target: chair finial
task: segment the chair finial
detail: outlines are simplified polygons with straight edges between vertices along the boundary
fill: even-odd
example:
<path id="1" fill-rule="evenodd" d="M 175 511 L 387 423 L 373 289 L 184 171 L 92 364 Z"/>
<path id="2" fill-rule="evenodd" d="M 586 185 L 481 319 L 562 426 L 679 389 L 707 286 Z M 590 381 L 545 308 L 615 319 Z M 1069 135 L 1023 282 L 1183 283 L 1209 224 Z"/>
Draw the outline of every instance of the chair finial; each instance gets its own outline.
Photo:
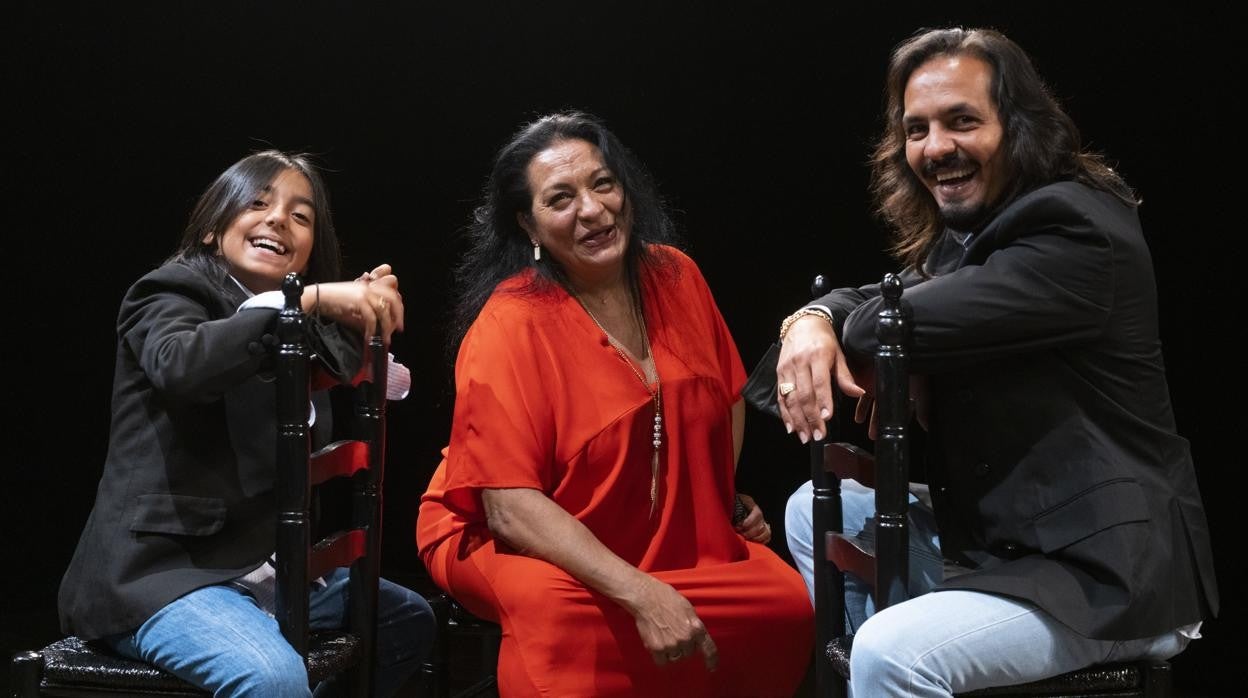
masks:
<path id="1" fill-rule="evenodd" d="M 902 294 L 903 286 L 899 276 L 894 273 L 887 273 L 884 278 L 881 287 L 882 294 L 888 303 L 895 306 Z"/>
<path id="2" fill-rule="evenodd" d="M 291 272 L 286 275 L 282 284 L 282 289 L 284 296 L 286 309 L 302 308 L 302 299 L 303 283 L 298 274 Z"/>
<path id="3" fill-rule="evenodd" d="M 828 283 L 824 275 L 820 274 L 814 277 L 811 286 L 811 297 L 815 299 L 823 297 L 830 291 Z"/>

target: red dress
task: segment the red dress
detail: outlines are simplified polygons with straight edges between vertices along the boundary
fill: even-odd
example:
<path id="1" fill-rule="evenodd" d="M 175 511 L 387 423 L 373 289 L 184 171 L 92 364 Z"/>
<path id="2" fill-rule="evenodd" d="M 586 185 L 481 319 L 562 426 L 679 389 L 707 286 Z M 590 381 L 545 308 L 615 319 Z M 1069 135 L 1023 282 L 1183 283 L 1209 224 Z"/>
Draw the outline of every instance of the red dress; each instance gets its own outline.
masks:
<path id="1" fill-rule="evenodd" d="M 649 515 L 654 406 L 650 393 L 578 302 L 558 287 L 537 291 L 525 290 L 531 271 L 500 284 L 464 338 L 456 365 L 457 396 L 450 443 L 422 501 L 417 528 L 419 551 L 433 579 L 475 615 L 500 622 L 503 634 L 497 675 L 504 696 L 790 696 L 799 684 L 812 651 L 813 620 L 808 594 L 800 575 L 765 546 L 745 541 L 731 526 L 734 474 L 730 410 L 746 377 L 730 334 L 696 265 L 682 253 L 663 246 L 654 250 L 663 263 L 643 273 L 644 315 L 661 384 L 664 430 L 659 462 L 657 507 Z M 642 644 L 633 618 L 622 608 L 549 563 L 497 546 L 485 523 L 480 488 L 537 488 L 589 528 L 605 546 L 634 566 L 673 586 L 693 605 L 719 650 L 719 668 L 709 673 L 698 656 L 659 668 Z"/>

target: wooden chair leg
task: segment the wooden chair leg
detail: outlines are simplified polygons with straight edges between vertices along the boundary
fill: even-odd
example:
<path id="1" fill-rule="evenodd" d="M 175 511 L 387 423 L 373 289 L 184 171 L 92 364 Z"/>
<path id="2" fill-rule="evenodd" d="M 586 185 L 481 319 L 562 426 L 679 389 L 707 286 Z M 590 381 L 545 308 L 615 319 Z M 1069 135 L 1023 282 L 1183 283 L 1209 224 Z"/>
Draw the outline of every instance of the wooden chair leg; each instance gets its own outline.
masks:
<path id="1" fill-rule="evenodd" d="M 10 678 L 12 682 L 12 697 L 17 698 L 37 698 L 41 683 L 44 660 L 41 652 L 31 651 L 24 651 L 15 654 L 12 658 Z"/>
<path id="2" fill-rule="evenodd" d="M 449 641 L 451 608 L 449 598 L 440 594 L 427 598 L 434 612 L 437 630 L 430 660 L 421 668 L 425 678 L 426 695 L 436 698 L 450 698 L 450 645 Z"/>
<path id="3" fill-rule="evenodd" d="M 1151 662 L 1142 675 L 1142 686 L 1144 698 L 1169 698 L 1172 694 L 1172 676 L 1171 665 L 1167 662 L 1162 661 L 1158 662 Z"/>

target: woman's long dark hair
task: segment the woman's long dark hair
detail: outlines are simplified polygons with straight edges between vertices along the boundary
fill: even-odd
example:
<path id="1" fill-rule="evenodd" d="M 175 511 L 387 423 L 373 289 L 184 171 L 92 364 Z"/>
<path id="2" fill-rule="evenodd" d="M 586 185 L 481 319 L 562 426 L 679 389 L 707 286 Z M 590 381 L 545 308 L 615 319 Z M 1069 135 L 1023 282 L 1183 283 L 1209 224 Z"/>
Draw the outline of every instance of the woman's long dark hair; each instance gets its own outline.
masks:
<path id="1" fill-rule="evenodd" d="M 287 170 L 294 170 L 304 175 L 310 183 L 315 212 L 313 228 L 313 245 L 304 277 L 311 283 L 340 281 L 341 253 L 332 218 L 327 189 L 321 176 L 308 155 L 266 150 L 246 156 L 221 173 L 203 193 L 192 211 L 178 247 L 168 261 L 181 261 L 204 272 L 219 282 L 224 281 L 225 269 L 219 253 L 219 238 L 234 221 L 278 175 Z"/>
<path id="2" fill-rule="evenodd" d="M 674 242 L 674 226 L 648 172 L 598 117 L 582 112 L 570 111 L 546 115 L 522 127 L 497 153 L 479 205 L 475 208 L 472 222 L 467 226 L 468 248 L 455 271 L 457 285 L 456 302 L 448 339 L 448 349 L 452 354 L 498 283 L 532 266 L 537 272 L 527 291 L 537 291 L 556 283 L 568 289 L 566 272 L 548 255 L 534 263 L 532 243 L 517 221 L 517 214 L 531 215 L 533 197 L 528 178 L 528 166 L 537 154 L 562 140 L 582 140 L 595 146 L 622 188 L 631 226 L 625 257 L 625 271 L 635 297 L 639 301 L 639 273 L 644 266 L 656 264 L 648 244 Z"/>
<path id="3" fill-rule="evenodd" d="M 933 197 L 906 161 L 906 134 L 903 125 L 905 88 L 913 72 L 935 56 L 967 54 L 980 58 L 992 68 L 991 96 L 1001 119 L 1009 185 L 995 204 L 997 211 L 1027 191 L 1057 181 L 1072 180 L 1110 192 L 1134 207 L 1138 202 L 1133 191 L 1100 155 L 1083 150 L 1079 131 L 1045 85 L 1025 52 L 1015 43 L 995 30 L 952 28 L 920 31 L 894 49 L 888 70 L 883 133 L 872 156 L 872 187 L 877 211 L 896 234 L 891 251 L 906 265 L 921 270 L 934 242 L 942 231 L 943 223 Z"/>

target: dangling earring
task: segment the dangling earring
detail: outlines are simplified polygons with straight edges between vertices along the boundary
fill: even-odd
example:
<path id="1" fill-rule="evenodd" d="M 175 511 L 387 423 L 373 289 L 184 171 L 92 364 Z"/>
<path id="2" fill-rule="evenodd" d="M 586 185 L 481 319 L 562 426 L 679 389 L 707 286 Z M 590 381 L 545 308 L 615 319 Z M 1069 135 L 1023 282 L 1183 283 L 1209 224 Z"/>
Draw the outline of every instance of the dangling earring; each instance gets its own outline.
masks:
<path id="1" fill-rule="evenodd" d="M 533 242 L 532 240 L 534 261 L 536 262 L 541 260 L 541 247 L 539 242 L 535 240 Z"/>

